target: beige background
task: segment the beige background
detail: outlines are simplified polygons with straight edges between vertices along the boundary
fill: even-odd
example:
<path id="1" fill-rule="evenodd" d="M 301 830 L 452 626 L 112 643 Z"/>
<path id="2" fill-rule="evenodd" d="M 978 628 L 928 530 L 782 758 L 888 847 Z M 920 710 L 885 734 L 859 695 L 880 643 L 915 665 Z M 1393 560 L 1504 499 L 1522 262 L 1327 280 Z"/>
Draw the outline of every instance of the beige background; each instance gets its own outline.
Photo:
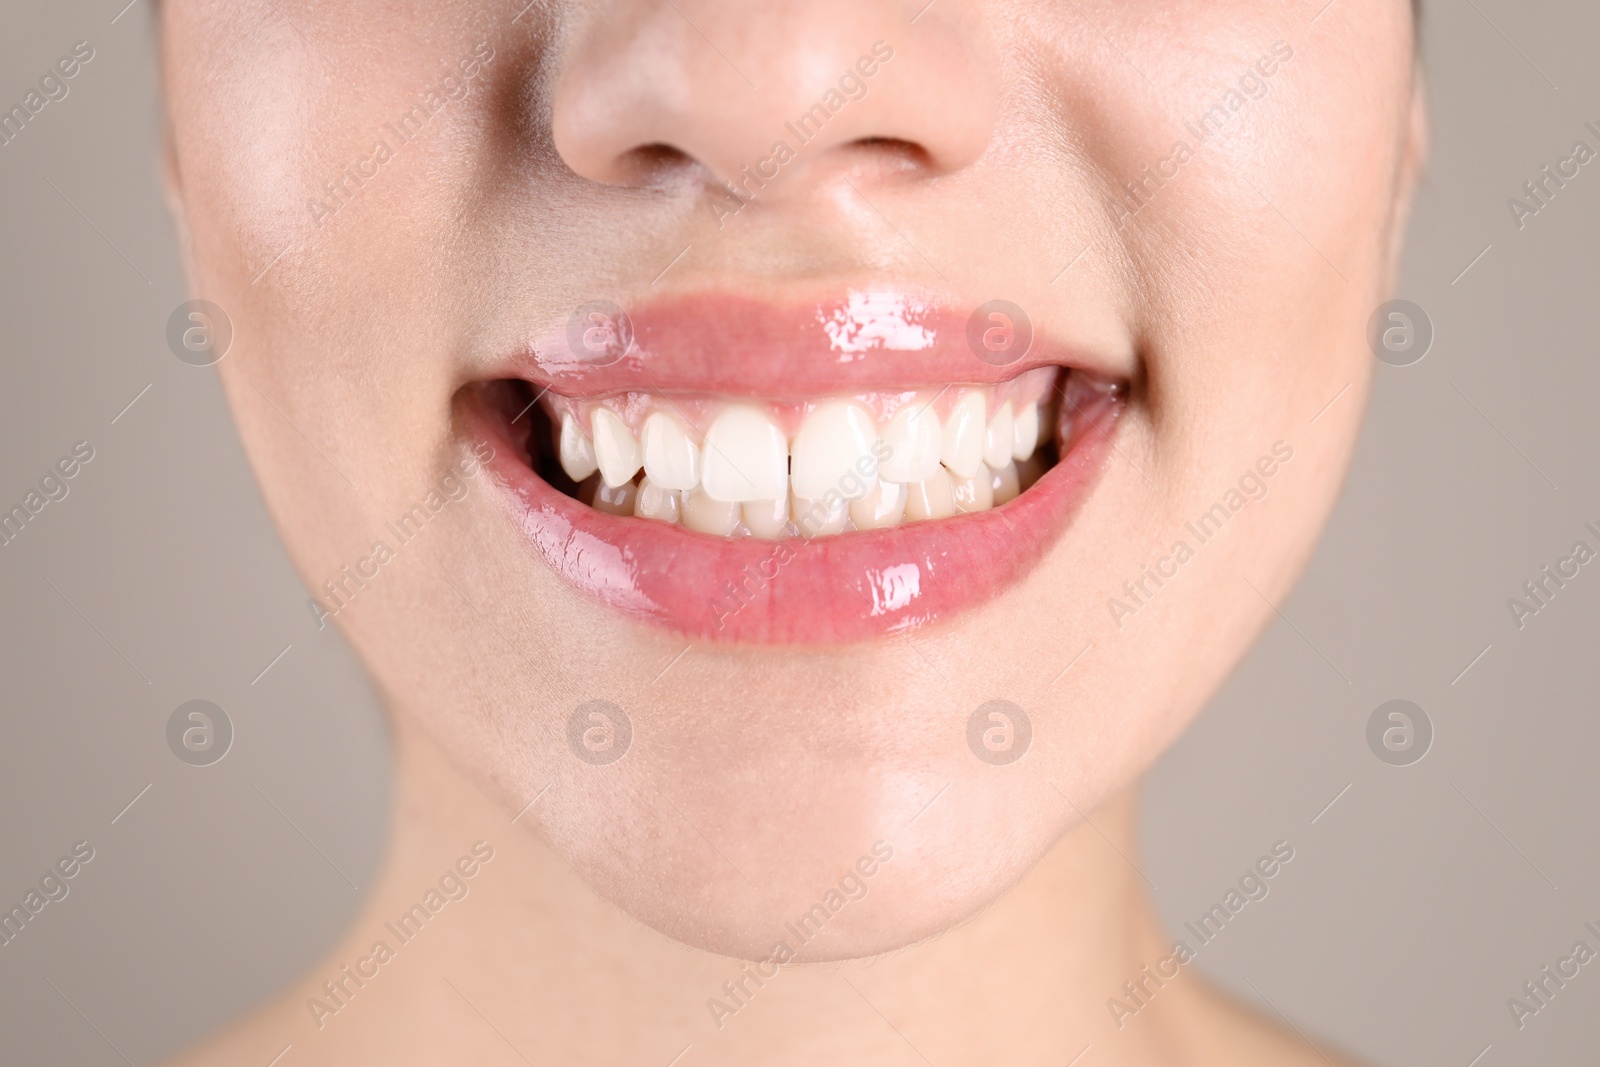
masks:
<path id="1" fill-rule="evenodd" d="M 1519 632 L 1505 601 L 1600 519 L 1600 424 L 1594 417 L 1600 162 L 1591 165 L 1519 233 L 1505 201 L 1570 147 L 1600 115 L 1600 8 L 1587 0 L 1450 0 L 1429 10 L 1425 47 L 1435 115 L 1434 159 L 1414 223 L 1401 294 L 1430 312 L 1438 338 L 1421 364 L 1379 368 L 1376 399 L 1346 494 L 1303 584 L 1236 677 L 1151 777 L 1143 865 L 1174 928 L 1208 908 L 1274 840 L 1292 842 L 1296 858 L 1199 958 L 1202 967 L 1249 998 L 1382 1064 L 1503 1067 L 1592 1060 L 1600 1028 L 1600 963 L 1589 967 L 1519 1032 L 1504 1002 L 1600 919 L 1596 691 L 1600 567 L 1589 568 Z M 96 857 L 0 958 L 0 1058 L 10 1063 L 85 1065 L 156 1061 L 274 989 L 311 962 L 350 916 L 380 856 L 387 773 L 383 720 L 359 668 L 337 637 L 308 627 L 302 590 L 273 536 L 211 372 L 183 365 L 166 350 L 165 320 L 185 295 L 157 179 L 158 116 L 148 4 L 12 2 L 0 16 L 0 102 L 9 107 L 77 39 L 92 42 L 94 59 L 0 157 L 0 508 L 10 508 L 75 441 L 88 439 L 96 457 L 0 556 L 0 903 L 9 908 L 75 840 L 90 840 Z M 237 728 L 233 751 L 213 768 L 188 767 L 167 751 L 163 728 L 173 707 L 200 696 L 223 705 Z M 1437 730 L 1432 752 L 1412 767 L 1385 766 L 1366 748 L 1365 722 L 1377 704 L 1399 696 L 1418 702 Z"/>

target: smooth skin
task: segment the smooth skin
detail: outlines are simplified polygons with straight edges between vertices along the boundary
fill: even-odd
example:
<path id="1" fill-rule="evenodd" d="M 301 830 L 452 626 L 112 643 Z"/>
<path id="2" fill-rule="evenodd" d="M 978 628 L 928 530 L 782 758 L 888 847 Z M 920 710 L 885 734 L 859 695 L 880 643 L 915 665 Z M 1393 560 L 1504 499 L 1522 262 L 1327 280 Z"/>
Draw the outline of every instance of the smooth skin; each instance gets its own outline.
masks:
<path id="1" fill-rule="evenodd" d="M 669 1063 L 739 1063 L 1065 1063 L 1091 1043 L 1093 1064 L 1323 1064 L 1323 1054 L 1211 992 L 1190 968 L 1119 1029 L 1105 1001 L 1171 948 L 1135 871 L 1137 780 L 1202 707 L 1287 596 L 1338 496 L 1372 373 L 1363 329 L 1390 287 L 1426 137 L 1409 7 L 1400 0 L 1343 0 L 1329 8 L 1264 0 L 943 0 L 903 5 L 859 0 L 404 4 L 171 0 L 161 14 L 170 183 L 193 289 L 233 317 L 235 346 L 218 368 L 261 488 L 294 562 L 312 590 L 335 577 L 472 450 L 461 393 L 583 301 L 719 291 L 789 301 L 891 287 L 971 304 L 1005 293 L 1043 327 L 1091 350 L 1131 383 L 1113 457 L 1077 519 L 1024 582 L 988 603 L 910 635 L 834 649 L 695 645 L 574 596 L 528 549 L 496 484 L 481 474 L 332 621 L 358 652 L 391 709 L 397 766 L 391 851 L 347 940 L 282 997 L 196 1053 L 190 1062 L 264 1064 L 290 1042 L 295 1063 Z M 496 849 L 470 889 L 319 1027 L 307 1002 L 480 839 Z M 895 54 L 783 174 L 732 219 L 713 210 L 729 181 L 879 40 Z M 719 1028 L 707 1003 L 880 840 L 894 854 L 800 955 Z M 1280 442 L 1293 458 L 1132 616 L 1109 606 Z M 603 769 L 573 759 L 564 734 L 572 709 L 595 698 L 625 706 L 636 730 L 628 757 Z M 976 760 L 965 739 L 972 710 L 996 697 L 1026 707 L 1034 747 L 1007 769 Z M 404 142 L 388 130 L 430 88 L 442 105 Z M 1229 114 L 1204 144 L 1186 125 L 1220 103 Z M 1138 202 L 1121 194 L 1149 168 L 1171 176 Z"/>

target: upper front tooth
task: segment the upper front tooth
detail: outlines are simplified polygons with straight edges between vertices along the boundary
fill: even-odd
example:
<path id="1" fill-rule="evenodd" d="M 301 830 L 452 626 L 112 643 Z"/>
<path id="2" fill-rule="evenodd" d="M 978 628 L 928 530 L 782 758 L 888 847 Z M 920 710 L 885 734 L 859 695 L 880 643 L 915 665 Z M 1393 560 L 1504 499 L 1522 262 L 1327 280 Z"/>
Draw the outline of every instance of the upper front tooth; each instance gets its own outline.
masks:
<path id="1" fill-rule="evenodd" d="M 778 426 L 761 411 L 746 405 L 736 405 L 723 409 L 706 433 L 702 481 L 703 490 L 713 501 L 734 502 L 782 499 L 788 494 L 787 443 Z"/>
<path id="2" fill-rule="evenodd" d="M 642 461 L 639 445 L 621 418 L 608 408 L 597 407 L 591 417 L 596 458 L 601 475 L 608 486 L 618 487 L 631 481 L 640 468 Z"/>
<path id="3" fill-rule="evenodd" d="M 960 478 L 971 479 L 982 461 L 985 430 L 985 396 L 980 390 L 967 390 L 952 407 L 944 422 L 940 458 L 942 463 Z"/>
<path id="4" fill-rule="evenodd" d="M 871 446 L 876 436 L 872 417 L 861 405 L 847 401 L 833 401 L 822 404 L 807 416 L 794 440 L 790 473 L 794 495 L 799 497 L 821 499 L 832 489 L 849 497 L 859 497 L 877 483 L 877 471 L 863 477 L 858 464 L 862 457 L 871 455 Z M 841 485 L 853 472 L 861 484 L 849 493 Z"/>
<path id="5" fill-rule="evenodd" d="M 890 458 L 884 461 L 879 471 L 880 477 L 888 481 L 903 483 L 918 482 L 930 477 L 939 464 L 941 446 L 939 421 L 930 404 L 917 399 L 901 407 L 891 419 L 883 432 L 883 439 L 891 451 Z"/>
<path id="6" fill-rule="evenodd" d="M 1006 400 L 987 423 L 984 438 L 983 463 L 990 468 L 998 468 L 1010 462 L 1014 438 L 1014 421 L 1012 403 Z"/>
<path id="7" fill-rule="evenodd" d="M 1013 440 L 1011 456 L 1017 460 L 1027 459 L 1033 452 L 1038 442 L 1040 423 L 1040 414 L 1038 404 L 1024 404 L 1021 411 L 1016 414 L 1013 425 Z"/>
<path id="8" fill-rule="evenodd" d="M 566 474 L 575 482 L 581 482 L 597 470 L 597 463 L 592 442 L 583 432 L 576 418 L 566 413 L 560 421 L 559 461 Z"/>
<path id="9" fill-rule="evenodd" d="M 656 411 L 647 418 L 642 428 L 641 439 L 644 469 L 651 480 L 662 488 L 678 490 L 690 490 L 699 484 L 701 475 L 701 455 L 699 446 L 686 433 L 677 419 L 665 412 Z"/>

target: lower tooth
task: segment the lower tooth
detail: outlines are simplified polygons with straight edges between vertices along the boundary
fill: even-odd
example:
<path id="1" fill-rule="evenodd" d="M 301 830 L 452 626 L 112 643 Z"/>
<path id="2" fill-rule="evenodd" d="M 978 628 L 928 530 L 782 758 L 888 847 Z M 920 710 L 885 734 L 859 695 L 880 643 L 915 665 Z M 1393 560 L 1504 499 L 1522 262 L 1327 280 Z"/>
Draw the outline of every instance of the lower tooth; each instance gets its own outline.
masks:
<path id="1" fill-rule="evenodd" d="M 906 518 L 911 521 L 947 518 L 955 514 L 954 483 L 948 470 L 941 466 L 923 482 L 913 483 L 907 486 Z"/>
<path id="2" fill-rule="evenodd" d="M 788 499 L 773 501 L 757 501 L 747 502 L 742 505 L 742 515 L 745 525 L 755 537 L 770 540 L 775 539 L 782 535 L 789 521 L 789 512 Z"/>
<path id="3" fill-rule="evenodd" d="M 900 524 L 904 518 L 908 493 L 905 485 L 898 483 L 879 481 L 869 493 L 849 505 L 849 513 L 857 529 L 866 530 L 890 527 Z"/>
<path id="4" fill-rule="evenodd" d="M 994 494 L 991 470 L 985 465 L 980 463 L 977 470 L 971 478 L 954 480 L 954 503 L 957 510 L 966 513 L 988 510 L 994 505 Z"/>
<path id="5" fill-rule="evenodd" d="M 998 506 L 1008 502 L 1018 496 L 1021 490 L 1017 466 L 1015 462 L 1010 462 L 992 472 L 993 504 Z"/>
<path id="6" fill-rule="evenodd" d="M 633 512 L 636 516 L 676 524 L 679 519 L 681 508 L 681 497 L 678 491 L 661 487 L 645 477 L 639 485 Z"/>
<path id="7" fill-rule="evenodd" d="M 740 503 L 716 501 L 707 496 L 703 488 L 698 486 L 683 495 L 681 511 L 683 525 L 698 532 L 720 536 L 729 536 L 734 532 L 740 522 L 741 508 Z"/>
<path id="8" fill-rule="evenodd" d="M 802 538 L 842 533 L 850 516 L 848 502 L 836 495 L 830 500 L 815 500 L 792 496 L 791 507 L 797 529 Z"/>
<path id="9" fill-rule="evenodd" d="M 601 477 L 596 480 L 590 505 L 597 510 L 616 515 L 633 515 L 635 511 L 635 499 L 639 488 L 630 481 L 616 487 L 608 486 Z"/>

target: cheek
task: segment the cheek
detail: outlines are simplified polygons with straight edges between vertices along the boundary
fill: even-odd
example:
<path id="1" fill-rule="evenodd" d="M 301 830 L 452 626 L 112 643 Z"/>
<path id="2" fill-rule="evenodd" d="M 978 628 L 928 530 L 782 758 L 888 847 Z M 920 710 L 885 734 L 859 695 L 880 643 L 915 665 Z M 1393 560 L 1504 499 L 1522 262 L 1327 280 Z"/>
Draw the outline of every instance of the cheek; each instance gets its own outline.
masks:
<path id="1" fill-rule="evenodd" d="M 303 236 L 303 201 L 313 187 L 312 166 L 324 142 L 337 134 L 317 121 L 333 112 L 339 93 L 328 81 L 314 54 L 284 21 L 239 10 L 208 12 L 206 18 L 170 18 L 165 24 L 165 79 L 183 195 L 202 262 L 231 262 L 250 280 L 281 251 Z M 248 47 L 213 47 L 218 40 L 250 41 Z"/>
<path id="2" fill-rule="evenodd" d="M 182 193 L 200 262 L 254 291 L 294 289 L 291 313 L 336 303 L 348 308 L 372 294 L 412 313 L 420 306 L 404 294 L 425 287 L 423 250 L 439 251 L 436 234 L 447 220 L 441 199 L 461 195 L 462 175 L 442 162 L 482 152 L 482 145 L 464 143 L 486 103 L 481 92 L 446 97 L 441 82 L 483 37 L 474 34 L 473 23 L 494 24 L 482 11 L 463 10 L 447 24 L 372 16 L 359 36 L 348 32 L 351 11 L 334 12 L 298 0 L 277 5 L 208 5 L 204 13 L 169 19 L 165 28 L 165 77 Z M 332 302 L 330 293 L 352 299 Z"/>
<path id="3" fill-rule="evenodd" d="M 1123 49 L 1156 81 L 1156 93 L 1101 94 L 1121 110 L 1090 123 L 1089 151 L 1107 173 L 1104 212 L 1114 231 L 1091 249 L 1099 271 L 1128 273 L 1141 281 L 1140 347 L 1150 355 L 1141 403 L 1127 415 L 1104 488 L 1012 614 L 1073 638 L 1056 656 L 1063 664 L 1080 647 L 1090 651 L 1048 694 L 1073 713 L 1062 768 L 1076 767 L 1084 790 L 1115 789 L 1136 774 L 1191 720 L 1268 621 L 1309 554 L 1349 460 L 1373 365 L 1363 330 L 1384 286 L 1388 234 L 1411 63 L 1403 6 L 1357 0 L 1354 19 L 1338 32 L 1308 36 L 1304 24 L 1265 11 L 1219 26 L 1202 20 L 1180 39 L 1143 38 L 1129 25 Z M 1201 546 L 1187 526 L 1219 502 L 1279 439 L 1295 448 L 1295 458 L 1270 480 L 1267 499 L 1246 501 L 1223 537 Z M 1122 589 L 1183 539 L 1197 551 L 1163 586 L 1149 581 L 1123 627 L 1112 622 L 1108 601 L 1134 601 Z M 1268 93 L 1228 110 L 1224 94 L 1279 38 L 1295 50 L 1264 83 Z M 1157 171 L 1181 141 L 1189 159 Z M 1072 95 L 1075 73 L 1063 72 L 1056 87 Z M 1125 69 L 1093 75 L 1136 79 Z"/>
<path id="4" fill-rule="evenodd" d="M 438 401 L 451 393 L 447 301 L 418 298 L 419 291 L 442 292 L 429 275 L 438 269 L 436 229 L 448 223 L 448 212 L 422 210 L 427 188 L 460 184 L 435 172 L 430 154 L 451 152 L 452 121 L 465 122 L 473 98 L 451 101 L 449 116 L 433 118 L 426 137 L 403 147 L 388 127 L 478 39 L 440 37 L 399 25 L 356 37 L 340 31 L 350 13 L 330 14 L 296 2 L 276 6 L 180 5 L 164 23 L 165 73 L 181 193 L 194 248 L 192 285 L 222 306 L 233 320 L 235 344 L 219 369 L 267 499 L 302 574 L 313 589 L 371 550 L 384 520 L 402 514 L 439 478 L 433 466 L 445 439 Z"/>

